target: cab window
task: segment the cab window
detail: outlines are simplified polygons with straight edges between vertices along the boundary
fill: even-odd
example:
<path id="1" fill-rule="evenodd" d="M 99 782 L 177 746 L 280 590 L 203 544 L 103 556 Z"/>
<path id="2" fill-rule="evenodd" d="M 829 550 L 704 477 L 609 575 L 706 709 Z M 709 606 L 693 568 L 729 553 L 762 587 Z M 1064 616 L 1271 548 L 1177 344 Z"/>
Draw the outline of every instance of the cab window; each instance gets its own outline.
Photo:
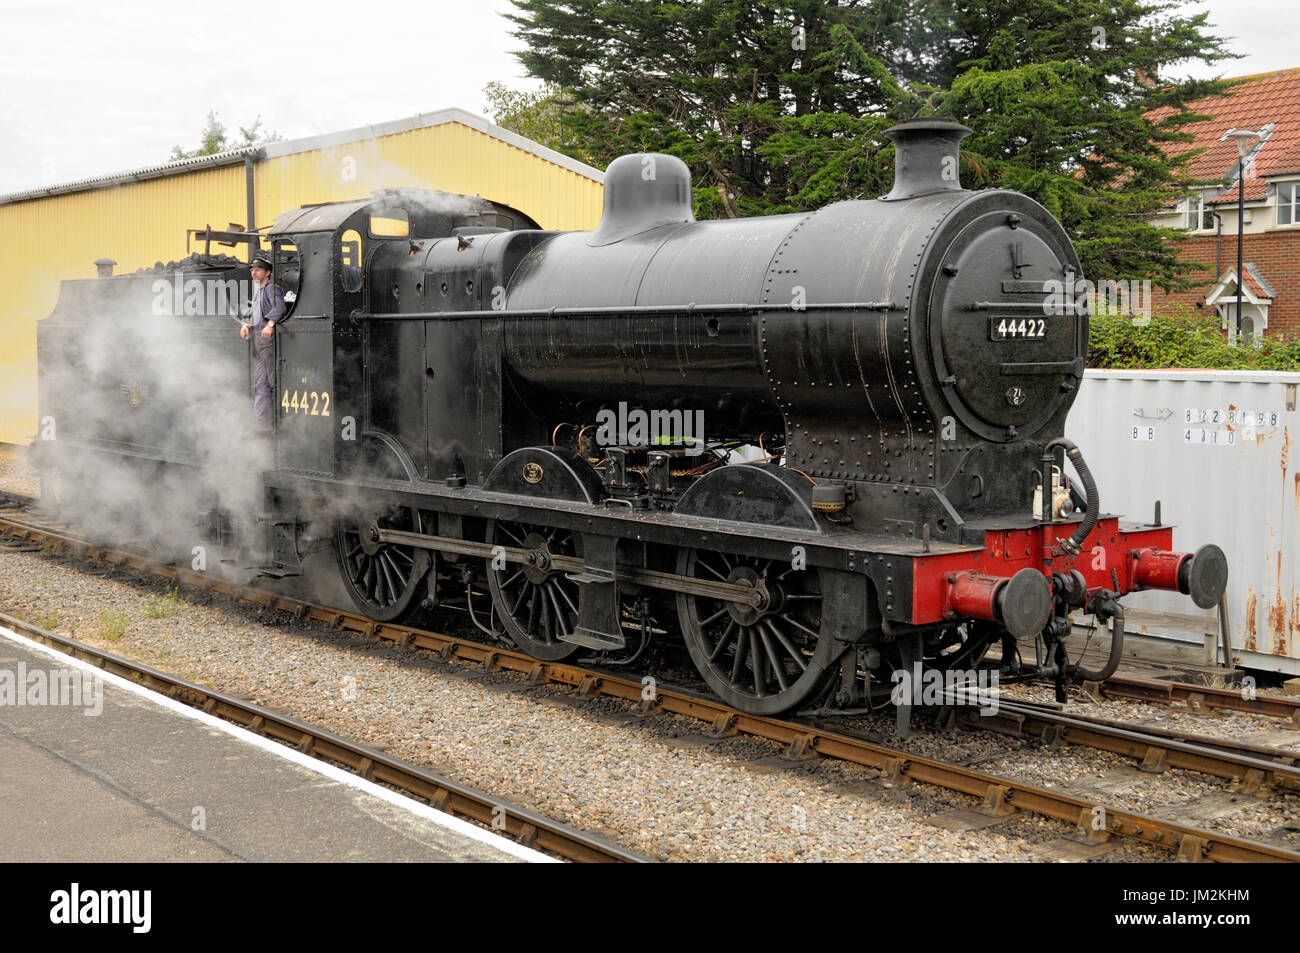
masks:
<path id="1" fill-rule="evenodd" d="M 369 225 L 370 236 L 374 238 L 400 238 L 409 237 L 410 228 L 408 214 L 404 209 L 398 208 L 378 209 L 370 214 Z"/>

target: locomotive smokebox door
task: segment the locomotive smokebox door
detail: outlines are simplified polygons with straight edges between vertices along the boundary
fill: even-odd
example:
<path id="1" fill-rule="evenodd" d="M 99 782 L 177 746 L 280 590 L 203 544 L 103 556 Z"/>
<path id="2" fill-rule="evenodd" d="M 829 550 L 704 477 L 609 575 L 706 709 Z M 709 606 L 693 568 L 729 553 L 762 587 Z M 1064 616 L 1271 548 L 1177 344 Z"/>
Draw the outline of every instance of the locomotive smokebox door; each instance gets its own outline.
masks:
<path id="1" fill-rule="evenodd" d="M 1086 350 L 1086 315 L 1080 313 L 1072 294 L 1066 301 L 1062 287 L 1074 283 L 1072 259 L 1053 228 L 1040 224 L 1027 209 L 1023 215 L 1008 215 L 1003 208 L 980 214 L 961 231 L 943 257 L 943 269 L 932 300 L 931 349 L 951 407 L 960 421 L 984 438 L 1003 442 L 1019 434 L 1035 434 L 1073 400 L 1073 386 L 1082 375 Z"/>

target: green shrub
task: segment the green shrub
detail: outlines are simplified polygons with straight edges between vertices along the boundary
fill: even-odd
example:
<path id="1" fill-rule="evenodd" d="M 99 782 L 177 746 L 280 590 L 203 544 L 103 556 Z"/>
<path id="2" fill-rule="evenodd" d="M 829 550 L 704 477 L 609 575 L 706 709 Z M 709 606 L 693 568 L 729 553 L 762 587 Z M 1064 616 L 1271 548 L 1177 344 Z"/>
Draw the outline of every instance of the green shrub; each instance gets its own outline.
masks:
<path id="1" fill-rule="evenodd" d="M 1088 367 L 1116 369 L 1168 368 L 1196 368 L 1300 371 L 1300 339 L 1281 337 L 1265 337 L 1260 347 L 1236 347 L 1229 345 L 1214 314 L 1199 314 L 1181 306 L 1173 306 L 1153 315 L 1148 325 L 1134 325 L 1131 318 L 1119 315 L 1098 314 L 1091 317 Z"/>

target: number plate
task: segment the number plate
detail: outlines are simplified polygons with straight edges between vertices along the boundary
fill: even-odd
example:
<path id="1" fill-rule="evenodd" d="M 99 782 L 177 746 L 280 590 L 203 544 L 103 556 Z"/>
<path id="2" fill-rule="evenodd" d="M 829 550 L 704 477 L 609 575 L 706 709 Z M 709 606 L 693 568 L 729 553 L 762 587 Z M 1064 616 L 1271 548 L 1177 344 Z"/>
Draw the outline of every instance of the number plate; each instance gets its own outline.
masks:
<path id="1" fill-rule="evenodd" d="M 994 317 L 989 319 L 989 340 L 1007 340 L 1018 339 L 1041 340 L 1046 338 L 1047 330 L 1047 322 L 1045 318 L 1013 318 L 1009 317 L 1001 318 Z"/>

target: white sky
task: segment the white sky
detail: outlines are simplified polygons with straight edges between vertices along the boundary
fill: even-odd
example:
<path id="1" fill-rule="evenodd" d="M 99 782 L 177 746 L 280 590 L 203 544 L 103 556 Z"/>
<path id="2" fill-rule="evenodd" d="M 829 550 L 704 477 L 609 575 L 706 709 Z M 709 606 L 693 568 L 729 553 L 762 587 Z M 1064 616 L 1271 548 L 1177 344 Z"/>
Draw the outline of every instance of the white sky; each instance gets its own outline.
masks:
<path id="1" fill-rule="evenodd" d="M 264 126 L 291 140 L 456 106 L 485 115 L 484 86 L 494 79 L 516 89 L 535 88 L 510 52 L 521 47 L 501 13 L 511 9 L 510 0 L 364 0 L 350 3 L 267 0 L 230 3 L 147 0 L 51 0 L 0 0 L 0 195 L 167 161 L 172 146 L 196 147 L 207 110 L 214 109 L 232 134 L 261 115 Z M 1205 0 L 1187 9 L 1206 10 L 1221 33 L 1246 37 L 1228 44 L 1245 58 L 1196 75 L 1237 75 L 1300 66 L 1294 0 Z"/>

